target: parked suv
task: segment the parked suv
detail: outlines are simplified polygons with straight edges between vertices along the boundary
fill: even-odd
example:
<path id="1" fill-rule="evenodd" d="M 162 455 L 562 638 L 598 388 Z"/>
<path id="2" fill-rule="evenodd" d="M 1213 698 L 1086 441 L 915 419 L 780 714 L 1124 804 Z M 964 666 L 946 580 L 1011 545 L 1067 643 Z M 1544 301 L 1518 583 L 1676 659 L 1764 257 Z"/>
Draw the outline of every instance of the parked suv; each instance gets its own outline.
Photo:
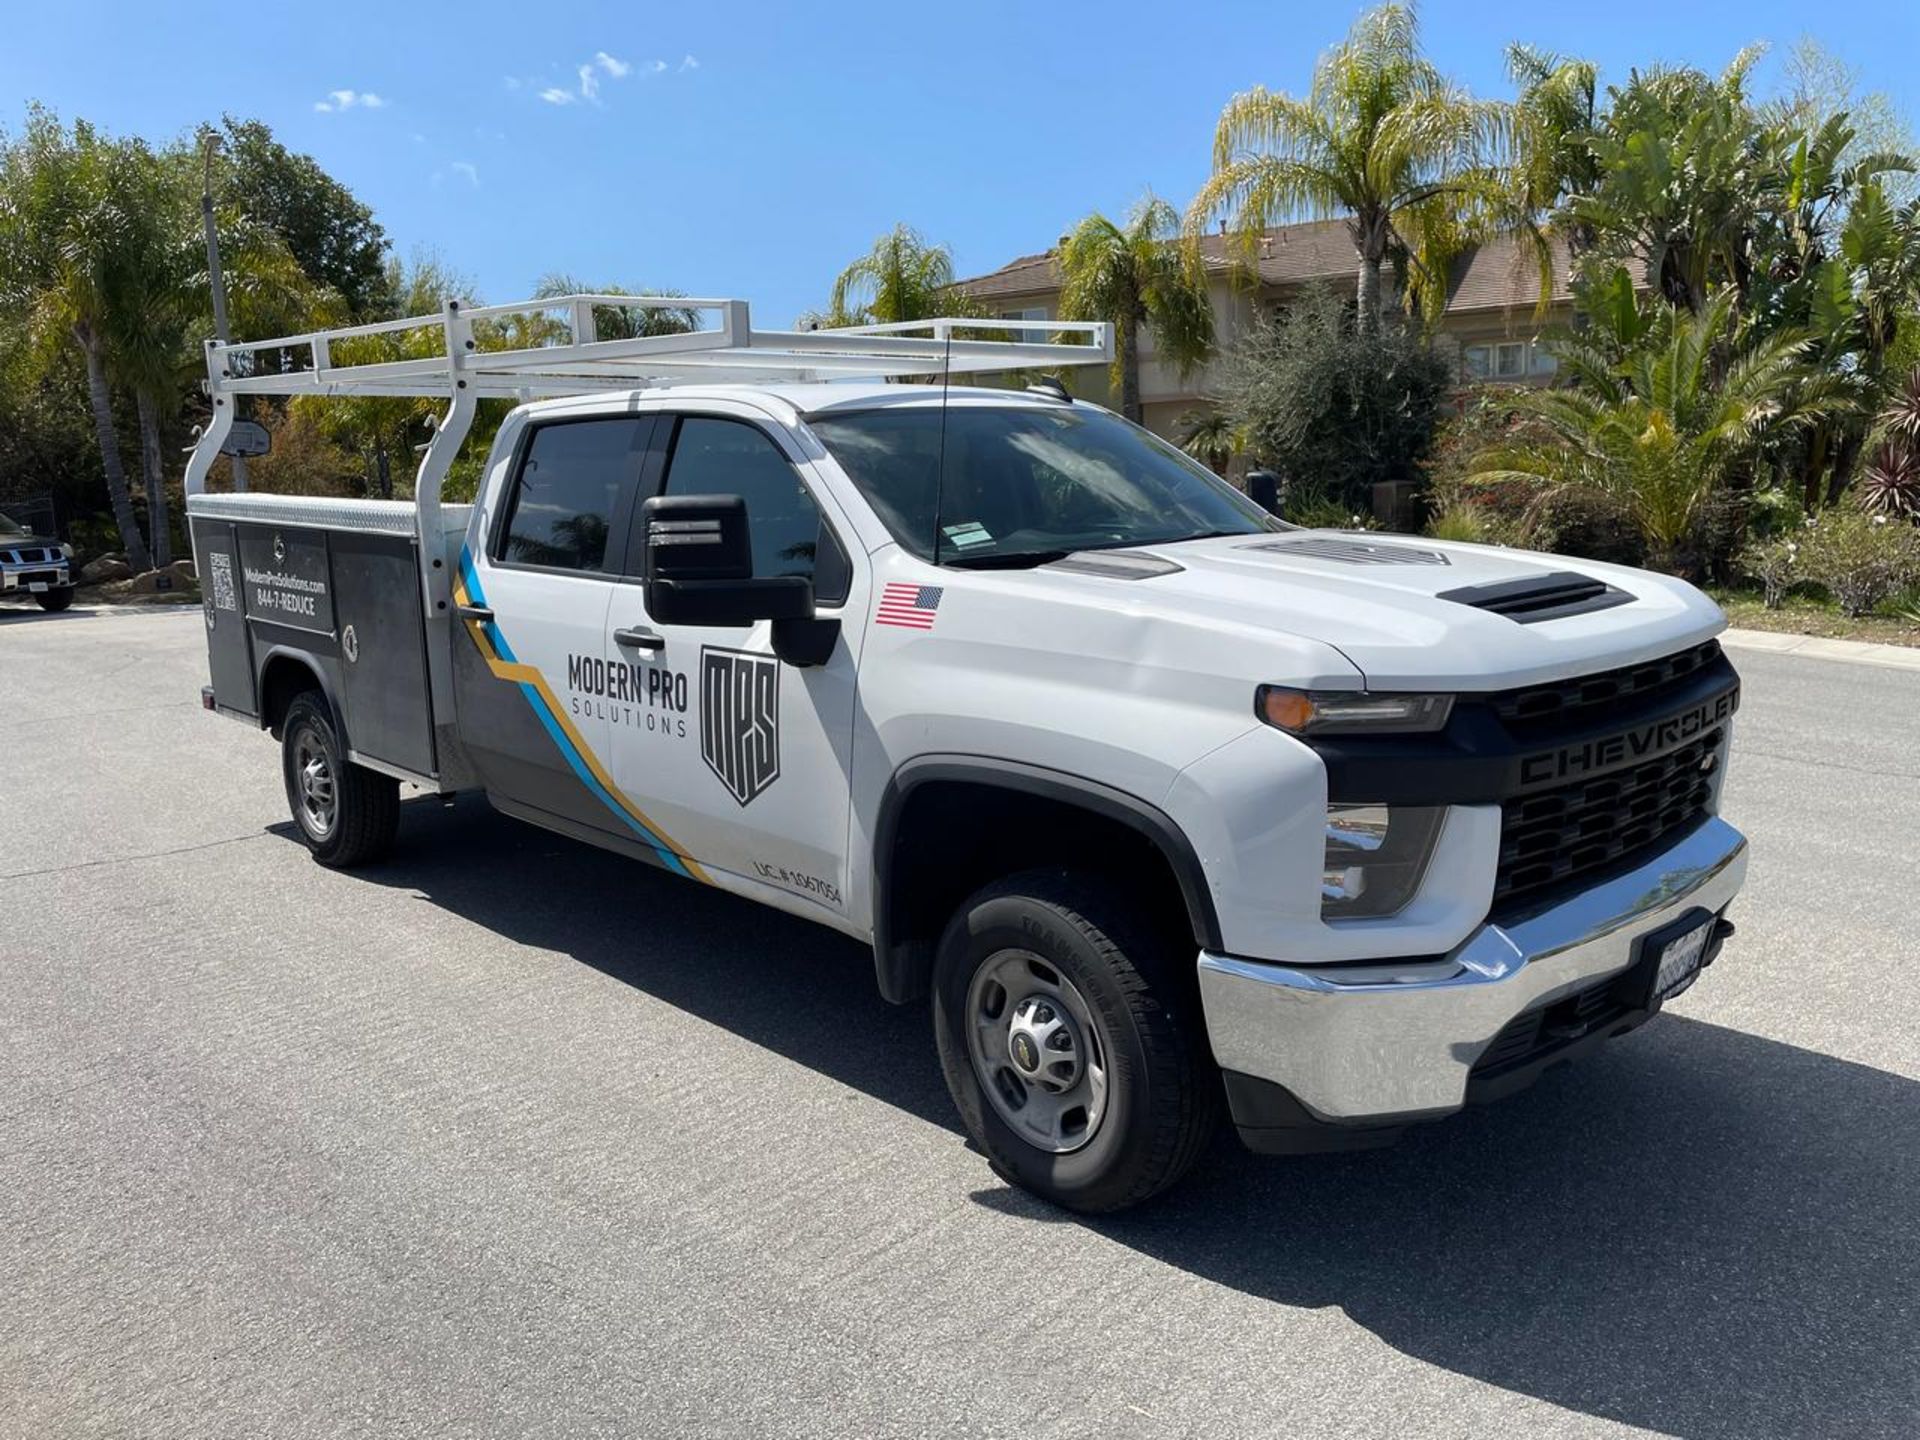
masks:
<path id="1" fill-rule="evenodd" d="M 0 512 L 0 595 L 31 594 L 44 610 L 61 611 L 70 605 L 74 597 L 73 554 L 71 547 L 49 536 L 38 535 L 27 526 Z"/>

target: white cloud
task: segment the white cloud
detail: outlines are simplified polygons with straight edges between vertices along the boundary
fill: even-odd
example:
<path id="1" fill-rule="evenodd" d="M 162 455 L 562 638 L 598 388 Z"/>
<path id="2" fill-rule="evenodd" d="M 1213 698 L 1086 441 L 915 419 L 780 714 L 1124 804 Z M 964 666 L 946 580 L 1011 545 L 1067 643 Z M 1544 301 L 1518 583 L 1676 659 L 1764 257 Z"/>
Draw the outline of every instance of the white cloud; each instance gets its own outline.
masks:
<path id="1" fill-rule="evenodd" d="M 359 92 L 352 89 L 337 89 L 328 92 L 327 98 L 314 103 L 313 109 L 320 113 L 330 113 L 346 111 L 354 108 L 377 109 L 385 108 L 390 101 L 375 92 Z"/>
<path id="2" fill-rule="evenodd" d="M 542 101 L 555 106 L 563 106 L 583 102 L 596 107 L 602 106 L 603 89 L 607 82 L 625 80 L 638 69 L 645 74 L 661 74 L 670 68 L 667 62 L 658 59 L 636 63 L 600 49 L 574 67 L 575 84 L 571 87 L 555 84 L 550 80 L 522 80 L 507 76 L 504 82 L 509 90 L 533 89 Z M 698 64 L 689 55 L 684 68 Z"/>
<path id="3" fill-rule="evenodd" d="M 700 68 L 700 62 L 691 54 L 686 54 L 679 67 L 680 71 L 685 72 Z"/>
<path id="4" fill-rule="evenodd" d="M 472 162 L 456 160 L 450 163 L 450 169 L 466 178 L 472 187 L 476 189 L 480 187 L 480 182 L 476 166 Z"/>

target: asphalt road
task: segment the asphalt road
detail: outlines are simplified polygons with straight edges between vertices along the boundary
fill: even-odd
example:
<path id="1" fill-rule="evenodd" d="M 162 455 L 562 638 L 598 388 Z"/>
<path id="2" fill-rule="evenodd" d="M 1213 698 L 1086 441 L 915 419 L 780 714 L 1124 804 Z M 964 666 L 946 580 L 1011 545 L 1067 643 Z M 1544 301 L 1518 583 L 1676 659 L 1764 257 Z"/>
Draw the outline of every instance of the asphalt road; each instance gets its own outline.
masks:
<path id="1" fill-rule="evenodd" d="M 1920 674 L 1752 652 L 1726 811 L 1755 842 L 1739 935 L 1704 981 L 1653 1024 L 1520 1098 L 1417 1133 L 1395 1150 L 1336 1159 L 1256 1160 L 1223 1141 L 1186 1186 L 1150 1210 L 1092 1223 L 1053 1212 L 998 1182 L 955 1130 L 922 1013 L 881 1004 L 861 950 L 825 932 L 506 821 L 480 803 L 410 802 L 394 860 L 356 877 L 318 869 L 288 832 L 272 742 L 197 708 L 204 667 L 198 611 L 42 614 L 0 606 L 0 1436 L 371 1435 L 1492 1435 L 1915 1436 L 1920 1418 Z"/>

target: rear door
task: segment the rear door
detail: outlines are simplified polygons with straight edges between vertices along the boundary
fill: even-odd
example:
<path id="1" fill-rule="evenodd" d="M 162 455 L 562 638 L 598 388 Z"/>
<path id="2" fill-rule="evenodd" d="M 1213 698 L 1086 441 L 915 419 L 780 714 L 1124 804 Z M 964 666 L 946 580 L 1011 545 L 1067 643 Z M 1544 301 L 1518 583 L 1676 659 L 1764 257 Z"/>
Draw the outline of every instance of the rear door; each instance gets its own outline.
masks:
<path id="1" fill-rule="evenodd" d="M 634 701 L 615 710 L 610 738 L 616 782 L 646 810 L 663 844 L 694 872 L 731 888 L 776 891 L 844 917 L 857 626 L 844 630 L 827 664 L 802 668 L 785 664 L 773 654 L 770 622 L 734 627 L 658 626 L 646 612 L 643 588 L 636 582 L 617 589 L 609 612 L 607 653 L 631 673 L 623 685 Z M 746 500 L 756 576 L 805 575 L 815 580 L 817 614 L 859 616 L 867 582 L 812 488 L 808 465 L 787 451 L 782 431 L 742 411 L 661 415 L 648 493 L 742 495 Z M 637 579 L 643 572 L 643 540 L 636 522 L 628 547 L 627 572 Z"/>
<path id="2" fill-rule="evenodd" d="M 528 818 L 628 839 L 635 839 L 635 823 L 611 787 L 608 765 L 609 710 L 603 696 L 605 624 L 639 490 L 653 417 L 622 414 L 531 421 L 521 435 L 487 533 L 463 550 L 455 594 L 461 629 L 453 644 L 455 693 L 461 737 L 495 804 Z"/>

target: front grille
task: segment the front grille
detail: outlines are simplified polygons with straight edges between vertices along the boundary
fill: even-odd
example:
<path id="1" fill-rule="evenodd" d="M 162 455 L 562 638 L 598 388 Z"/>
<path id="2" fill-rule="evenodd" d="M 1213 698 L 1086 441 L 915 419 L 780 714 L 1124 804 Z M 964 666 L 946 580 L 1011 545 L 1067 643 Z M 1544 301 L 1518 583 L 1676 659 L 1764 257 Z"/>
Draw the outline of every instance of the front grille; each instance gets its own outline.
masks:
<path id="1" fill-rule="evenodd" d="M 1712 795 L 1715 772 L 1723 762 L 1727 733 L 1724 725 L 1666 755 L 1642 765 L 1509 800 L 1503 806 L 1501 848 L 1494 897 L 1496 907 L 1608 865 L 1693 825 L 1705 814 Z"/>
<path id="2" fill-rule="evenodd" d="M 0 550 L 0 561 L 11 564 L 32 564 L 53 562 L 56 553 L 52 548 L 28 547 L 4 550 Z"/>
<path id="3" fill-rule="evenodd" d="M 1603 706 L 1614 706 L 1630 700 L 1647 701 L 1710 665 L 1722 655 L 1719 641 L 1710 641 L 1664 658 L 1611 671 L 1510 691 L 1490 697 L 1494 710 L 1510 727 L 1522 732 L 1542 724 L 1550 725 Z"/>

